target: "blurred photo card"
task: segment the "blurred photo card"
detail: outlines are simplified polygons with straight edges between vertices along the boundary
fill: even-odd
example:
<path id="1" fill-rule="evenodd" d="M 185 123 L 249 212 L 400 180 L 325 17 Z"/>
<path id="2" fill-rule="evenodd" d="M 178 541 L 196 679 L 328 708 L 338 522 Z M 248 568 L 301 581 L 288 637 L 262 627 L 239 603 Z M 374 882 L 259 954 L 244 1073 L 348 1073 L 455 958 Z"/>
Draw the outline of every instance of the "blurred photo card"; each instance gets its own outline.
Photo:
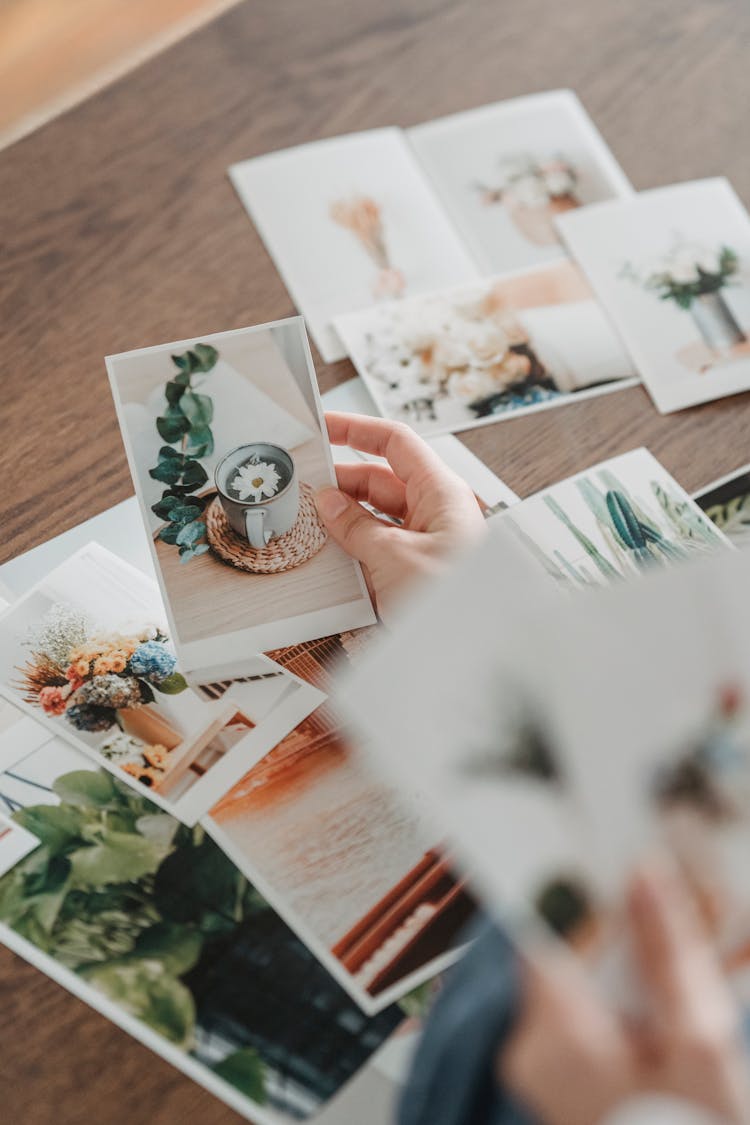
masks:
<path id="1" fill-rule="evenodd" d="M 557 226 L 575 260 L 585 272 L 594 291 L 617 328 L 658 410 L 665 413 L 750 389 L 750 216 L 730 184 L 721 177 L 646 191 L 630 198 L 603 203 L 557 217 Z"/>
<path id="2" fill-rule="evenodd" d="M 174 641 L 184 673 L 194 683 L 242 676 L 258 652 L 374 623 L 375 616 L 359 564 L 329 538 L 316 510 L 315 491 L 337 483 L 303 319 L 295 317 L 265 325 L 191 339 L 108 357 L 107 366 L 127 455 Z"/>

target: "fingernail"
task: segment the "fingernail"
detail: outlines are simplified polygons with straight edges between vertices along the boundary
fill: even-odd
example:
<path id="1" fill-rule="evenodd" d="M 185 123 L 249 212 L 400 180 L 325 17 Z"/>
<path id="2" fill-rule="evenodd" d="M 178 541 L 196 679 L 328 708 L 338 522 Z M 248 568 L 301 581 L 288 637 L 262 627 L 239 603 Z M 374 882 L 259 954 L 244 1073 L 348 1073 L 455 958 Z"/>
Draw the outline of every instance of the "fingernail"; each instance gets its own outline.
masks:
<path id="1" fill-rule="evenodd" d="M 316 494 L 315 499 L 318 510 L 323 519 L 327 521 L 333 521 L 343 514 L 348 504 L 346 496 L 340 491 L 334 488 L 328 488 L 322 490 Z"/>

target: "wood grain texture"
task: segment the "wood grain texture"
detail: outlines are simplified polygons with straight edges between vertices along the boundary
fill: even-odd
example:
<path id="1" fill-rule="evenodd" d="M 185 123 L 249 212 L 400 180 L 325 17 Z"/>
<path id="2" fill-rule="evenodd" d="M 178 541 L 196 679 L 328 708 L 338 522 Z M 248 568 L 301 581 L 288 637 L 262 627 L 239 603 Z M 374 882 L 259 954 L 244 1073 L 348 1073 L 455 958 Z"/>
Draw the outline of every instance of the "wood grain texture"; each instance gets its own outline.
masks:
<path id="1" fill-rule="evenodd" d="M 0 470 L 7 482 L 0 549 L 5 560 L 121 500 L 132 492 L 103 366 L 104 354 L 279 318 L 294 309 L 224 172 L 229 164 L 268 150 L 348 131 L 388 124 L 407 125 L 505 97 L 562 85 L 575 88 L 638 189 L 723 172 L 748 203 L 750 199 L 750 147 L 746 144 L 747 60 L 750 43 L 750 9 L 744 0 L 634 0 L 622 5 L 587 0 L 556 6 L 540 0 L 342 0 L 253 0 L 237 8 L 86 103 L 0 155 L 0 319 L 2 338 Z M 210 1125 L 240 1121 L 236 1115 L 5 950 L 0 953 L 0 1087 L 6 1119 L 30 1125 L 137 1122 L 167 1125 L 186 1118 Z M 465 436 L 466 443 L 523 495 L 607 456 L 644 443 L 689 490 L 741 464 L 749 458 L 750 394 L 661 418 L 643 389 L 636 389 L 497 424 Z M 352 374 L 348 360 L 319 369 L 323 390 Z"/>

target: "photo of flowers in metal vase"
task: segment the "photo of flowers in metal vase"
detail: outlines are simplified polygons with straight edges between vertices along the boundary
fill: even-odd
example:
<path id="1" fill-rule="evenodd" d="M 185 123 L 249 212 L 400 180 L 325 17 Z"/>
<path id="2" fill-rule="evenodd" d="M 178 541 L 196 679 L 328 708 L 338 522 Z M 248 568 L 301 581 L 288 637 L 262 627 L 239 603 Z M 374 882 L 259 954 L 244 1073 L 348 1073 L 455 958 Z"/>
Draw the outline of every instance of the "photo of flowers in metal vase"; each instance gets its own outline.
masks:
<path id="1" fill-rule="evenodd" d="M 408 131 L 409 140 L 425 173 L 483 272 L 488 274 L 538 265 L 565 257 L 554 220 L 559 215 L 588 204 L 629 195 L 632 191 L 628 180 L 575 94 L 567 90 L 556 90 L 489 105 L 417 126 Z"/>
<path id="2" fill-rule="evenodd" d="M 554 580 L 564 586 L 604 585 L 730 545 L 729 541 L 647 450 L 639 449 L 607 461 L 540 492 L 501 515 Z"/>
<path id="3" fill-rule="evenodd" d="M 126 450 L 170 624 L 171 634 L 184 672 L 191 682 L 242 675 L 259 651 L 374 622 L 374 615 L 360 567 L 328 537 L 315 507 L 314 491 L 335 483 L 335 473 L 302 318 L 293 318 L 275 323 L 108 357 L 107 364 Z"/>
<path id="4" fill-rule="evenodd" d="M 658 408 L 666 412 L 750 388 L 750 217 L 726 180 L 713 179 L 645 192 L 630 201 L 603 204 L 561 217 L 557 223 L 570 249 L 618 327 Z"/>
<path id="5" fill-rule="evenodd" d="M 710 520 L 738 547 L 747 545 L 750 541 L 750 465 L 747 465 L 719 479 L 693 495 L 693 499 Z"/>
<path id="6" fill-rule="evenodd" d="M 616 334 L 580 271 L 571 262 L 557 262 L 463 287 L 395 302 L 336 319 L 335 325 L 382 415 L 407 422 L 424 435 L 464 429 L 632 385 L 636 373 Z"/>
<path id="7" fill-rule="evenodd" d="M 212 808 L 204 826 L 366 1012 L 377 1012 L 453 961 L 461 934 L 476 905 L 464 879 L 457 874 L 433 827 L 425 823 L 417 801 L 372 774 L 365 754 L 347 732 L 338 711 L 329 700 L 305 719 L 256 765 Z M 268 653 L 275 662 L 325 692 L 332 690 L 336 671 L 365 652 L 372 630 L 360 630 Z"/>
<path id="8" fill-rule="evenodd" d="M 42 844 L 0 878 L 0 940 L 257 1125 L 287 1125 L 315 1114 L 358 1072 L 406 1018 L 398 1006 L 371 1017 L 365 1015 L 200 826 L 186 827 L 114 776 L 96 767 L 80 752 L 54 736 L 31 754 L 0 773 L 0 796 L 18 832 L 33 833 Z"/>
<path id="9" fill-rule="evenodd" d="M 230 694 L 211 704 L 190 688 L 182 675 L 165 625 L 158 590 L 151 580 L 93 543 L 67 560 L 0 616 L 0 691 L 138 790 L 147 790 L 154 801 L 188 823 L 194 823 L 245 770 L 300 721 L 319 702 L 320 694 L 259 656 L 258 670 L 271 669 L 281 681 L 271 695 L 262 681 L 255 693 L 243 684 L 241 701 Z"/>

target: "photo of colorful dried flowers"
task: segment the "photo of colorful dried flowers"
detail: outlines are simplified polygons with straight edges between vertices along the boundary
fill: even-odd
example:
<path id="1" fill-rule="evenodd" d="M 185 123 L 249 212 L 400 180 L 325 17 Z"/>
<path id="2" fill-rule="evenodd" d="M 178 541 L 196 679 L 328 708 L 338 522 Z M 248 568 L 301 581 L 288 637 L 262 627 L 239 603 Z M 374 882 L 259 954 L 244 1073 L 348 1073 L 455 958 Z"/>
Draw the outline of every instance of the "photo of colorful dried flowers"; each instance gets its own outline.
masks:
<path id="1" fill-rule="evenodd" d="M 521 269 L 564 257 L 554 222 L 556 216 L 594 202 L 627 196 L 633 189 L 575 94 L 567 89 L 542 93 L 482 107 L 418 126 L 408 131 L 409 140 L 429 181 L 435 186 L 445 208 L 484 273 Z"/>
<path id="2" fill-rule="evenodd" d="M 335 977 L 367 1012 L 379 1011 L 433 975 L 453 957 L 465 925 L 475 909 L 475 902 L 432 828 L 425 823 L 416 800 L 374 777 L 361 748 L 346 734 L 336 708 L 328 701 L 305 720 L 257 764 L 213 807 L 204 825 L 220 846 L 250 878 Z M 274 661 L 326 693 L 332 689 L 334 671 L 349 661 L 356 662 L 372 638 L 369 629 L 268 653 Z"/>
<path id="3" fill-rule="evenodd" d="M 694 500 L 709 519 L 726 535 L 729 540 L 739 547 L 746 545 L 750 542 L 750 466 L 745 466 L 712 483 L 693 495 Z"/>
<path id="4" fill-rule="evenodd" d="M 668 412 L 750 388 L 750 217 L 727 180 L 716 178 L 644 192 L 630 200 L 605 203 L 559 217 L 558 228 L 617 327 L 659 411 Z"/>
<path id="5" fill-rule="evenodd" d="M 239 684 L 237 698 L 231 693 L 212 703 L 188 686 L 173 651 L 156 583 L 94 543 L 62 563 L 0 617 L 0 692 L 140 791 L 147 790 L 153 800 L 187 823 L 194 823 L 238 777 L 317 705 L 320 695 L 261 656 L 256 659 L 256 679 Z"/>
<path id="6" fill-rule="evenodd" d="M 57 738 L 53 738 L 0 776 L 0 794 L 18 831 L 35 833 L 42 845 L 0 878 L 0 940 L 258 1125 L 281 1125 L 311 1117 L 355 1076 L 406 1017 L 396 1006 L 373 1017 L 366 1017 L 248 881 L 199 826 L 186 827 Z"/>
<path id="7" fill-rule="evenodd" d="M 258 651 L 372 623 L 375 618 L 359 565 L 329 538 L 315 508 L 314 493 L 336 481 L 303 320 L 293 318 L 270 324 L 108 357 L 107 364 L 126 450 L 170 624 L 171 634 L 185 674 L 194 685 L 206 679 L 242 676 Z"/>
<path id="8" fill-rule="evenodd" d="M 258 229 L 298 309 L 303 313 L 314 341 L 325 363 L 341 359 L 346 354 L 332 325 L 332 317 L 379 302 L 477 278 L 480 274 L 426 181 L 401 129 L 385 128 L 311 143 L 247 160 L 230 168 L 229 174 L 239 196 Z"/>
<path id="9" fill-rule="evenodd" d="M 382 415 L 408 423 L 424 435 L 460 430 L 632 385 L 636 373 L 616 334 L 580 271 L 571 262 L 558 262 L 463 287 L 391 303 L 335 319 L 337 329 Z"/>
<path id="10" fill-rule="evenodd" d="M 565 586 L 603 585 L 701 554 L 730 547 L 729 541 L 647 450 L 638 449 L 602 463 L 542 491 L 515 506 L 502 517 L 555 582 Z"/>

